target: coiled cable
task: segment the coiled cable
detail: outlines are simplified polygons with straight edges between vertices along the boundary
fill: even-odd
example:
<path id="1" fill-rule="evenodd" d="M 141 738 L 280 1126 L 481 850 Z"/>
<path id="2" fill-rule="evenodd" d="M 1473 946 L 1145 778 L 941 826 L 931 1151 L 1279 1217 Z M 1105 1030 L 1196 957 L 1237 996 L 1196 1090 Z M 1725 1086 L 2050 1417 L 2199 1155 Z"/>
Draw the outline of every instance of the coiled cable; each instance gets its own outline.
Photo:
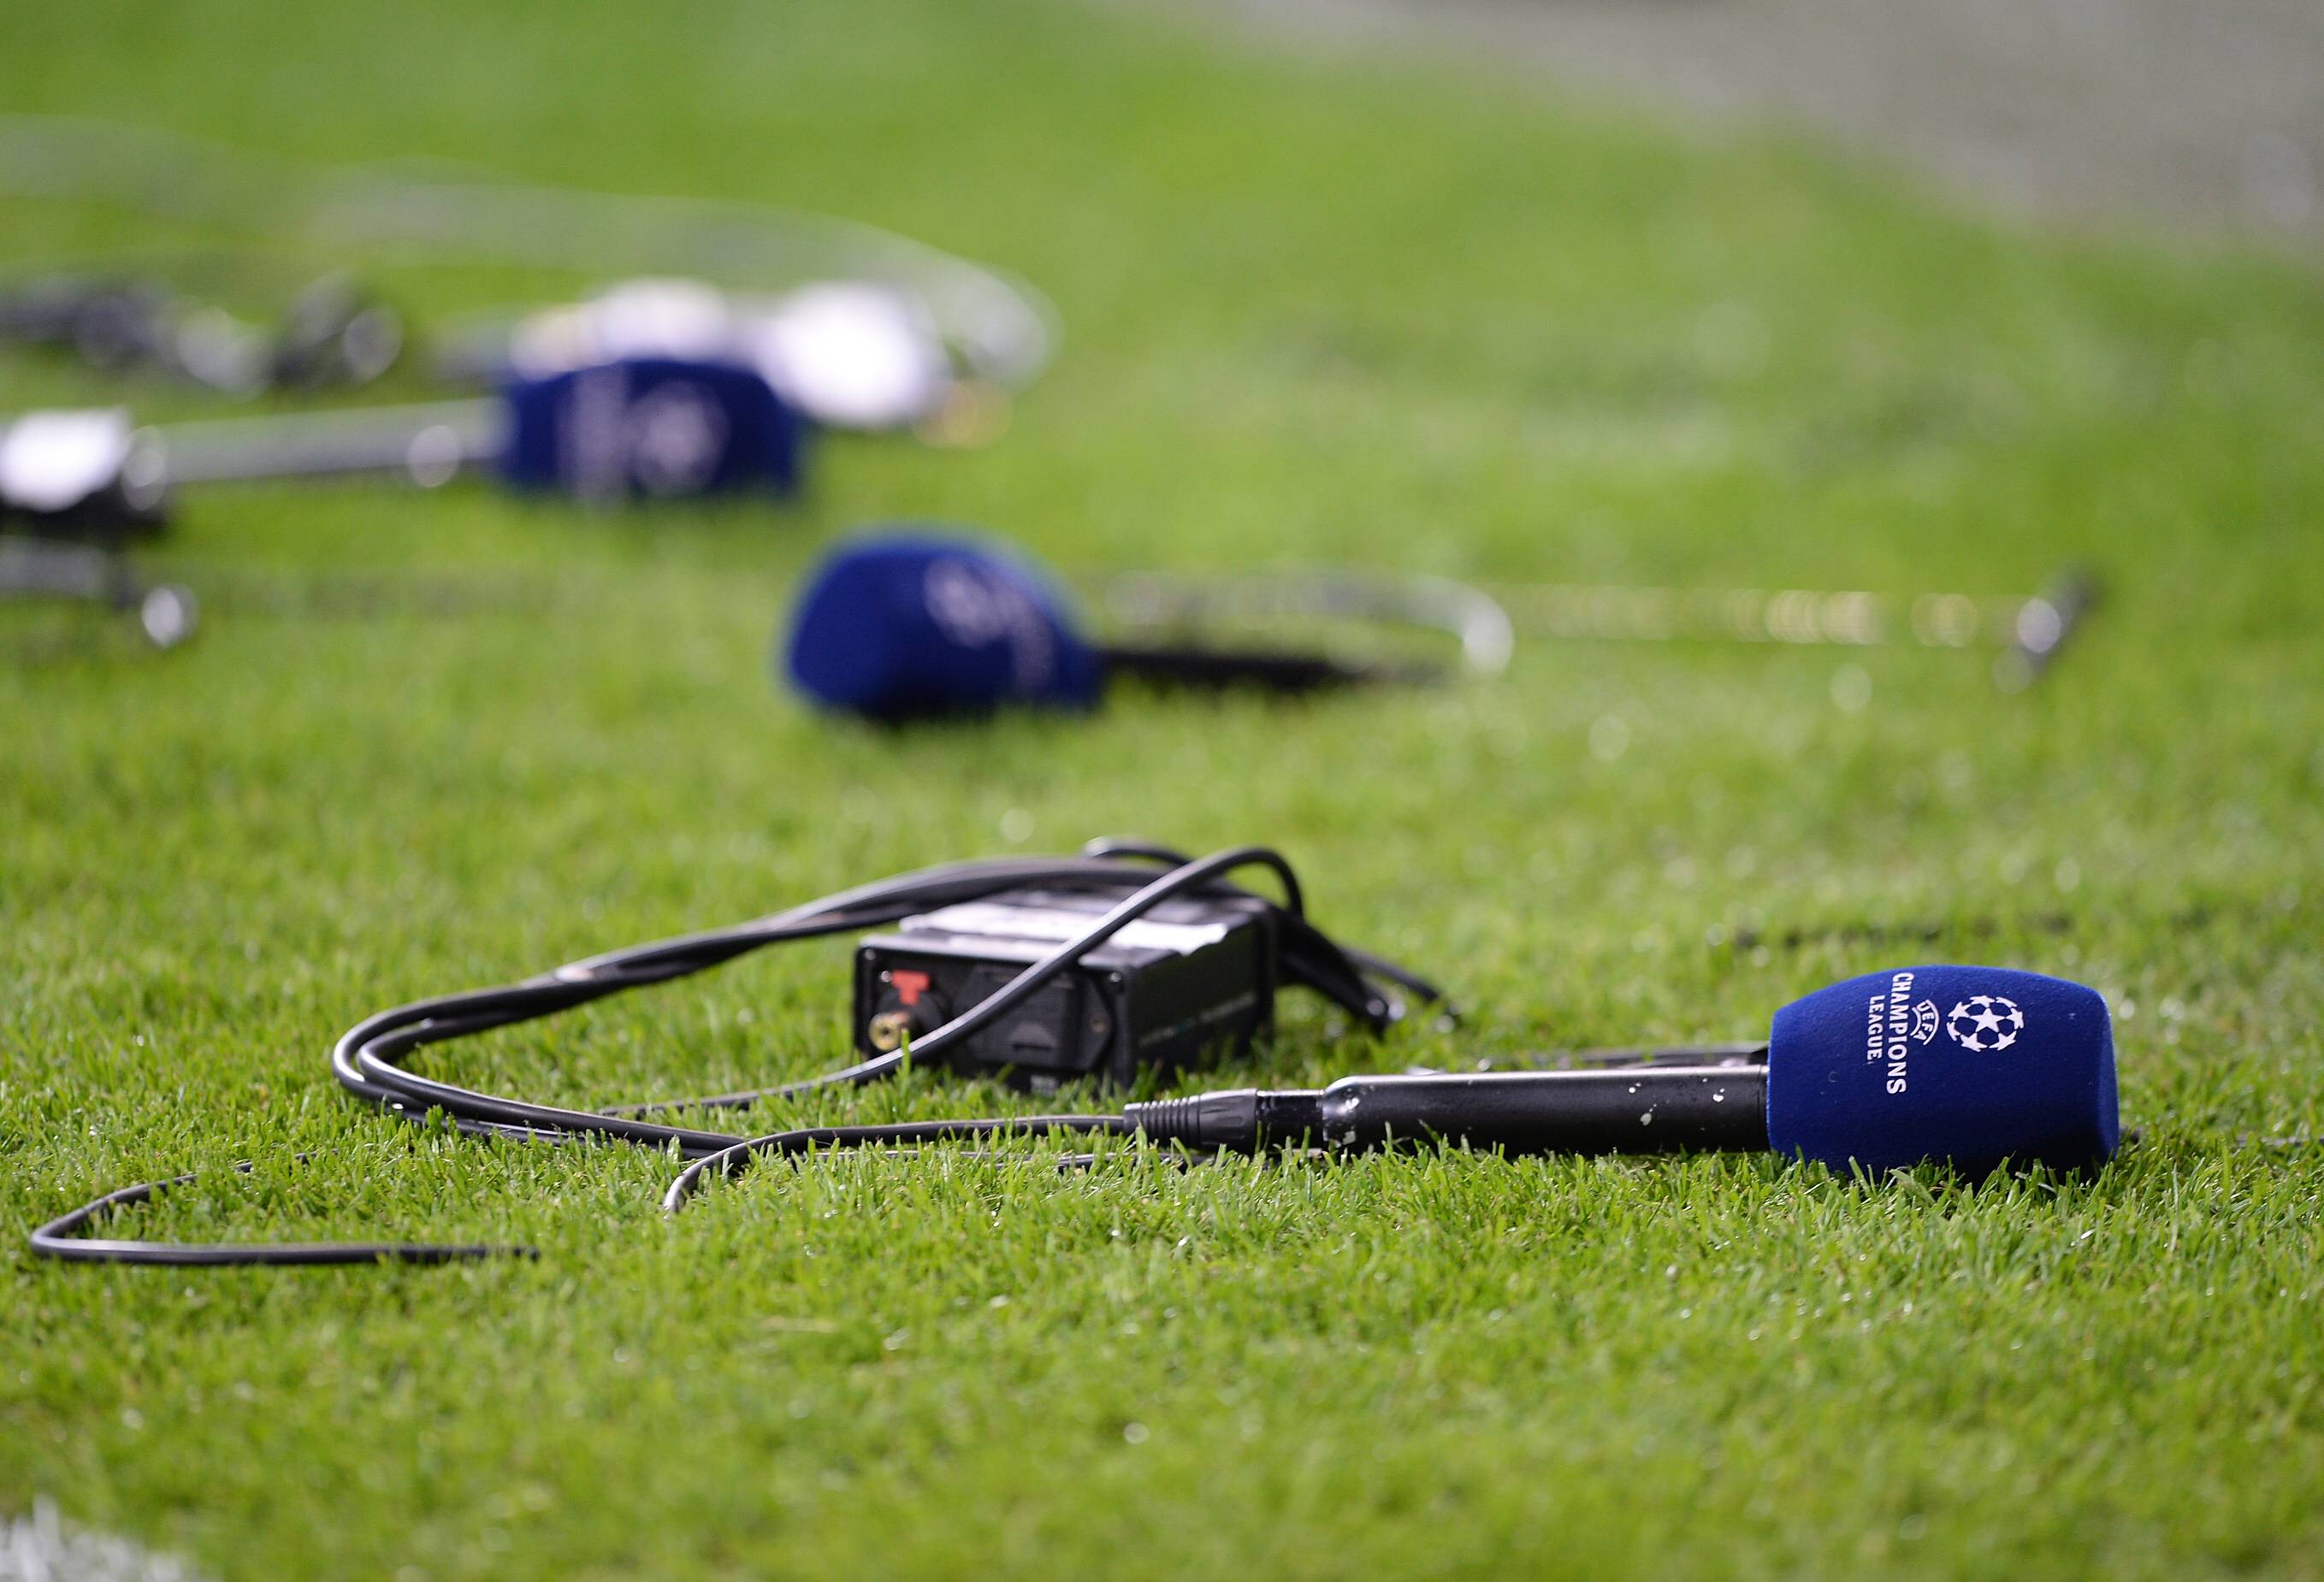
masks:
<path id="1" fill-rule="evenodd" d="M 689 1164 L 664 1200 L 674 1210 L 708 1171 L 733 1175 L 756 1155 L 1040 1132 L 1121 1132 L 1120 1116 L 1065 1115 L 800 1128 L 755 1138 L 646 1118 L 671 1109 L 745 1109 L 763 1100 L 883 1080 L 975 1035 L 1138 918 L 1189 892 L 1259 900 L 1276 915 L 1284 980 L 1316 990 L 1379 1032 L 1405 1015 L 1405 996 L 1441 1003 L 1441 990 L 1407 969 L 1339 944 L 1305 919 L 1304 894 L 1290 863 L 1270 848 L 1240 845 L 1193 860 L 1164 846 L 1101 840 L 1076 856 L 990 859 L 945 864 L 877 881 L 745 924 L 650 943 L 579 960 L 513 985 L 438 996 L 374 1014 L 340 1036 L 330 1054 L 331 1072 L 348 1092 L 415 1123 L 439 1114 L 467 1135 L 554 1144 L 611 1141 L 672 1150 Z M 484 1091 L 411 1072 L 401 1063 L 419 1049 L 559 1013 L 620 992 L 680 979 L 770 945 L 878 927 L 930 909 L 1028 887 L 1128 894 L 1084 930 L 1032 963 L 992 994 L 904 1048 L 815 1076 L 753 1090 L 594 1110 L 574 1109 Z M 450 1261 L 532 1254 L 527 1247 L 377 1241 L 340 1244 L 182 1244 L 83 1237 L 99 1220 L 195 1178 L 183 1175 L 114 1191 L 33 1231 L 32 1252 L 71 1261 L 154 1265 L 294 1265 Z M 1226 881 L 1228 874 L 1251 866 L 1268 869 L 1283 890 L 1277 902 Z"/>

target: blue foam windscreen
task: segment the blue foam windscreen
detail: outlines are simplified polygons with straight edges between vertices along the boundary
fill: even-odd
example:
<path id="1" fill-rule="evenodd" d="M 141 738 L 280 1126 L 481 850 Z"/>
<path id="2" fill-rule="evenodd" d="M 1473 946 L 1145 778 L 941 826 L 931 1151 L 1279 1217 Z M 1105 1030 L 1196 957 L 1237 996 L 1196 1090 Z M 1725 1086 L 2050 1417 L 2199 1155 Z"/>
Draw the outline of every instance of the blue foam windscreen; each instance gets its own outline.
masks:
<path id="1" fill-rule="evenodd" d="M 1037 568 L 988 541 L 934 529 L 889 529 L 842 545 L 810 575 L 796 604 L 785 660 L 791 680 L 809 699 L 823 706 L 883 721 L 982 712 L 1005 704 L 1086 707 L 1095 704 L 1102 683 L 1099 657 L 1074 630 L 1063 603 Z"/>
<path id="2" fill-rule="evenodd" d="M 501 469 L 512 483 L 594 499 L 678 497 L 756 488 L 784 494 L 796 488 L 807 424 L 757 371 L 736 365 L 666 358 L 635 358 L 589 365 L 536 379 L 515 379 L 503 387 L 512 427 Z"/>
<path id="3" fill-rule="evenodd" d="M 2094 1165 L 2112 1155 L 2119 1137 L 2113 1041 L 2107 1007 L 2098 992 L 2079 984 L 2024 971 L 1940 964 L 1875 973 L 1841 982 L 1790 1004 L 1775 1016 L 1768 1055 L 1767 1118 L 1770 1143 L 1778 1153 L 1874 1172 L 1937 1158 L 1979 1173 L 2006 1161 L 2070 1169 Z"/>

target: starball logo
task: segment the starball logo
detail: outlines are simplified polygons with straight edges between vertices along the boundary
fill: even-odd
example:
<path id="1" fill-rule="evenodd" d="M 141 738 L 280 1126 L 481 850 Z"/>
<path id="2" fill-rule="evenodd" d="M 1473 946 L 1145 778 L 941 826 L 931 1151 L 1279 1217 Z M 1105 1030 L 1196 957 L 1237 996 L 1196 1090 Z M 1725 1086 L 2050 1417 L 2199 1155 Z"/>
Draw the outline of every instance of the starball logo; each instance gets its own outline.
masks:
<path id="1" fill-rule="evenodd" d="M 1997 1053 L 2015 1045 L 2025 1026 L 2024 1014 L 2015 1002 L 2003 996 L 1981 994 L 1962 998 L 1947 1012 L 1928 998 L 1914 1000 L 1914 973 L 1902 970 L 1892 976 L 1886 992 L 1869 996 L 1867 1017 L 1867 1062 L 1881 1069 L 1886 1093 L 1901 1096 L 1909 1090 L 1911 1056 L 1914 1045 L 1931 1045 L 1941 1028 L 1959 1045 L 1974 1053 Z"/>
<path id="2" fill-rule="evenodd" d="M 2015 1043 L 2024 1026 L 2024 1016 L 2015 1001 L 2003 997 L 1982 994 L 1969 997 L 1956 1004 L 1947 1015 L 1945 1025 L 1948 1035 L 1966 1048 L 1979 1053 L 2004 1051 Z"/>

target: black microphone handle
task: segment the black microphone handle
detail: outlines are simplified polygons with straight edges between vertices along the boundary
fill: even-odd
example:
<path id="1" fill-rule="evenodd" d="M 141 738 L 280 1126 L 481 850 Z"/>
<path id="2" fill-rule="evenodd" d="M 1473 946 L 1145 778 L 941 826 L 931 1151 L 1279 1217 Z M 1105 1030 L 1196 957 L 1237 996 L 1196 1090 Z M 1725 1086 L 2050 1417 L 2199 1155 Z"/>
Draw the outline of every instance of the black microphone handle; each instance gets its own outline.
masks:
<path id="1" fill-rule="evenodd" d="M 1246 687 L 1294 695 L 1347 686 L 1432 678 L 1437 672 L 1426 668 L 1355 664 L 1320 654 L 1277 650 L 1151 646 L 1101 646 L 1096 652 L 1109 674 L 1132 676 L 1159 686 L 1219 690 Z"/>
<path id="2" fill-rule="evenodd" d="M 1509 1153 L 1657 1153 L 1768 1149 L 1765 1066 L 1638 1067 L 1631 1069 L 1349 1077 L 1321 1090 L 1232 1090 L 1128 1105 L 1123 1118 L 1157 1143 L 1182 1142 L 1191 1148 L 1253 1151 L 1274 1144 L 1310 1144 L 1349 1153 L 1443 1142 Z"/>

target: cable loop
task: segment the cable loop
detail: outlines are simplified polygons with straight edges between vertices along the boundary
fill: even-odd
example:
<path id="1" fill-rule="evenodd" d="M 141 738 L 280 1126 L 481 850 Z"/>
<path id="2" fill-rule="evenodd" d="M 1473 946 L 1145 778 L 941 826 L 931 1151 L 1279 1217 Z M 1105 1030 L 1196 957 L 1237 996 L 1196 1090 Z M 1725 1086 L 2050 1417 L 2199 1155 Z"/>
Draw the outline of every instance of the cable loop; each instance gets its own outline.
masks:
<path id="1" fill-rule="evenodd" d="M 1290 863 L 1270 847 L 1238 846 L 1194 860 L 1166 847 L 1131 841 L 1095 841 L 1077 857 L 990 859 L 941 865 L 853 888 L 751 923 L 641 944 L 578 960 L 510 986 L 444 995 L 374 1013 L 341 1035 L 329 1056 L 333 1074 L 349 1093 L 417 1125 L 440 1113 L 466 1136 L 557 1145 L 613 1141 L 673 1150 L 688 1164 L 663 1199 L 669 1212 L 682 1207 L 707 1170 L 736 1174 L 757 1155 L 1046 1131 L 1126 1132 L 1120 1116 L 1050 1116 L 808 1127 L 754 1136 L 659 1123 L 642 1117 L 675 1109 L 747 1109 L 761 1101 L 884 1080 L 984 1030 L 1121 930 L 1174 897 L 1196 892 L 1259 900 L 1277 916 L 1284 981 L 1313 989 L 1382 1032 L 1403 1010 L 1373 980 L 1397 984 L 1425 1001 L 1443 999 L 1435 987 L 1396 964 L 1340 945 L 1305 919 L 1304 894 Z M 488 1093 L 406 1071 L 400 1062 L 419 1049 L 540 1018 L 625 991 L 687 976 L 767 946 L 875 927 L 949 905 L 1024 887 L 1113 891 L 1136 887 L 1082 932 L 1030 965 L 996 991 L 904 1049 L 770 1089 L 583 1111 Z M 531 1254 L 531 1248 L 383 1242 L 284 1245 L 185 1245 L 80 1237 L 92 1224 L 194 1178 L 180 1176 L 117 1190 L 43 1226 L 31 1237 L 34 1254 L 74 1261 L 154 1265 L 428 1263 Z M 1264 867 L 1280 885 L 1284 899 L 1272 902 L 1227 880 L 1232 871 Z"/>

